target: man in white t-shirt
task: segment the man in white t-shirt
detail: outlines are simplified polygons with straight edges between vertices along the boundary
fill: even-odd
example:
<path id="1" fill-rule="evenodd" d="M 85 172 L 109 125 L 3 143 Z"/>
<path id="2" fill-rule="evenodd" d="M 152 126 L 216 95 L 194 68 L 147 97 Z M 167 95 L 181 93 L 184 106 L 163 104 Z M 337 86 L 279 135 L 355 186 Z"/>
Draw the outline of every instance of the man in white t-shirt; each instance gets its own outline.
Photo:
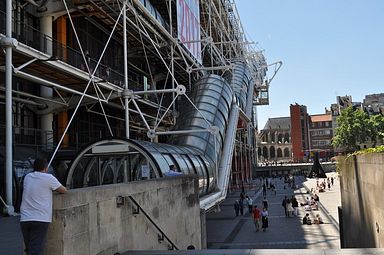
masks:
<path id="1" fill-rule="evenodd" d="M 20 223 L 24 241 L 26 254 L 43 254 L 47 232 L 49 224 L 52 220 L 52 191 L 56 191 L 60 193 L 66 193 L 67 189 L 52 175 L 47 173 L 48 169 L 48 164 L 46 159 L 36 159 L 34 163 L 34 172 L 27 174 L 24 178 L 22 201 L 20 209 Z"/>

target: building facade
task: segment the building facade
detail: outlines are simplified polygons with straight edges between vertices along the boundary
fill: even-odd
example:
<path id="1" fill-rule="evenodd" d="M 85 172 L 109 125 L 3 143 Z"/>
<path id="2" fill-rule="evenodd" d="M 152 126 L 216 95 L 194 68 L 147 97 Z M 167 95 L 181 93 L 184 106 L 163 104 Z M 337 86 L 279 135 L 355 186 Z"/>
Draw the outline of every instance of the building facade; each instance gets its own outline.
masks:
<path id="1" fill-rule="evenodd" d="M 334 156 L 332 142 L 333 135 L 332 120 L 332 116 L 329 112 L 325 114 L 310 115 L 310 120 L 309 129 L 310 139 L 309 150 L 311 158 L 315 152 L 317 153 L 319 158 L 325 161 L 327 161 Z"/>
<path id="2" fill-rule="evenodd" d="M 260 132 L 258 136 L 258 158 L 260 163 L 269 164 L 273 163 L 286 162 L 290 162 L 292 159 L 291 127 L 290 117 L 283 117 L 279 118 L 269 118 L 263 129 Z"/>
<path id="3" fill-rule="evenodd" d="M 218 184 L 219 162 L 224 160 L 224 143 L 232 149 L 225 151 L 225 156 L 235 163 L 225 162 L 225 167 L 236 166 L 236 172 L 224 174 L 226 179 L 231 175 L 234 182 L 245 182 L 251 179 L 251 167 L 255 165 L 255 107 L 267 102 L 268 80 L 266 76 L 268 66 L 262 53 L 248 43 L 234 1 L 137 0 L 129 1 L 112 0 L 108 1 L 75 0 L 63 1 L 29 1 L 7 0 L 0 2 L 0 43 L 5 52 L 12 52 L 11 64 L 7 58 L 10 54 L 0 54 L 0 97 L 0 166 L 4 165 L 8 174 L 15 160 L 28 160 L 39 156 L 52 158 L 52 166 L 56 169 L 62 165 L 64 179 L 72 160 L 90 144 L 101 140 L 120 139 L 141 145 L 141 149 L 129 155 L 133 169 L 145 169 L 146 161 L 154 160 L 153 156 L 147 156 L 142 148 L 153 148 L 149 154 L 161 155 L 151 167 L 158 170 L 158 176 L 171 165 L 175 165 L 180 171 L 195 173 L 203 177 L 200 185 L 213 187 Z M 92 177 L 82 176 L 78 186 L 92 186 L 87 181 L 92 179 L 92 185 L 98 185 L 138 179 L 138 175 L 125 172 L 126 177 L 119 176 L 118 167 L 127 166 L 122 160 L 114 162 L 107 156 L 78 165 L 83 165 L 80 175 L 93 173 Z M 189 142 L 196 147 L 196 157 L 186 150 L 176 149 Z M 1 187 L 7 186 L 7 201 L 10 205 L 8 183 L 0 172 Z M 144 160 L 133 157 L 140 151 L 148 157 Z M 23 167 L 14 167 L 17 171 L 16 177 L 24 174 Z M 3 146 L 11 137 L 12 145 Z M 9 153 L 11 149 L 15 152 L 9 161 Z M 11 6 L 9 13 L 5 6 Z M 5 25 L 11 23 L 11 30 Z M 6 79 L 10 73 L 12 80 Z"/>

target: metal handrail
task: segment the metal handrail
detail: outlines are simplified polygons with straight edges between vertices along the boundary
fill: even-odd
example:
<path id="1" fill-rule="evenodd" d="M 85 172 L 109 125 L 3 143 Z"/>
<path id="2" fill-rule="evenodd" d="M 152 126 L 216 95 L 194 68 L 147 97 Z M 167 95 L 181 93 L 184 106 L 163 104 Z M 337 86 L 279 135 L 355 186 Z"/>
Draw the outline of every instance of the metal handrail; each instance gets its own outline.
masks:
<path id="1" fill-rule="evenodd" d="M 174 250 L 179 250 L 178 248 L 170 239 L 152 219 L 143 209 L 138 203 L 132 196 L 128 196 L 133 203 L 137 206 L 138 210 L 142 212 L 146 218 L 150 221 L 155 228 L 160 232 L 162 239 L 158 239 L 161 240 L 162 240 L 165 238 L 171 245 L 171 250 L 176 249 Z"/>

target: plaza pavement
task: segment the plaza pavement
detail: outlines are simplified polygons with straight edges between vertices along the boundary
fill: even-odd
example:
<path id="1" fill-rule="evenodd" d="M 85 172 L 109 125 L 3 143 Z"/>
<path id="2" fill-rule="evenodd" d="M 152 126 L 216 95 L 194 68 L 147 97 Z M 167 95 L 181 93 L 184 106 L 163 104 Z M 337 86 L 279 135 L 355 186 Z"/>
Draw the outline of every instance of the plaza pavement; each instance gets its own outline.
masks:
<path id="1" fill-rule="evenodd" d="M 338 212 L 338 206 L 341 206 L 341 198 L 340 185 L 339 181 L 338 174 L 334 172 L 330 173 L 327 173 L 327 177 L 334 177 L 335 179 L 334 185 L 332 186 L 330 190 L 326 189 L 326 192 L 322 193 L 315 192 L 317 193 L 320 199 L 320 205 L 327 215 L 331 217 L 331 220 L 334 220 L 337 224 L 339 223 Z M 304 182 L 304 187 L 309 191 L 313 188 L 314 191 L 316 187 L 316 180 L 314 179 L 308 179 L 308 180 Z"/>
<path id="2" fill-rule="evenodd" d="M 221 211 L 207 214 L 207 236 L 209 249 L 340 249 L 340 243 L 337 222 L 337 208 L 340 204 L 340 199 L 335 199 L 335 197 L 340 197 L 340 192 L 338 180 L 335 183 L 331 190 L 320 194 L 320 201 L 322 205 L 318 211 L 310 211 L 310 216 L 313 220 L 316 214 L 320 214 L 325 224 L 317 225 L 302 225 L 302 218 L 305 214 L 303 207 L 299 207 L 299 216 L 287 218 L 281 204 L 284 196 L 290 197 L 294 194 L 299 203 L 305 201 L 306 196 L 312 196 L 308 192 L 312 186 L 317 184 L 314 180 L 307 180 L 303 177 L 299 176 L 294 178 L 298 187 L 294 189 L 288 188 L 282 179 L 276 178 L 277 190 L 276 196 L 267 191 L 267 196 L 269 207 L 269 227 L 266 232 L 256 232 L 252 219 L 247 212 L 242 216 L 235 217 L 233 205 L 235 200 L 239 199 L 240 191 L 229 193 L 226 200 L 220 205 Z M 260 208 L 262 207 L 260 189 L 245 190 L 247 195 L 253 198 L 255 204 Z"/>
<path id="3" fill-rule="evenodd" d="M 220 206 L 222 212 L 217 212 L 207 213 L 207 236 L 209 249 L 247 249 L 242 251 L 237 250 L 238 254 L 249 254 L 247 253 L 241 253 L 249 249 L 335 249 L 340 248 L 337 221 L 337 208 L 340 204 L 340 193 L 338 179 L 330 191 L 319 194 L 323 210 L 310 212 L 312 219 L 318 212 L 326 223 L 321 225 L 304 225 L 300 224 L 305 212 L 302 208 L 299 209 L 300 215 L 299 217 L 286 218 L 281 203 L 284 196 L 290 196 L 294 193 L 299 202 L 303 202 L 308 195 L 307 191 L 316 186 L 316 180 L 307 180 L 302 177 L 295 177 L 298 188 L 293 190 L 286 186 L 285 190 L 283 180 L 276 179 L 277 189 L 276 197 L 268 191 L 267 196 L 269 204 L 269 229 L 265 232 L 256 232 L 251 218 L 247 212 L 244 216 L 235 217 L 233 206 L 234 200 L 239 199 L 240 191 L 229 193 L 226 200 Z M 22 254 L 22 238 L 18 222 L 20 217 L 0 217 L 0 254 Z M 254 188 L 246 190 L 247 195 L 251 196 L 256 204 L 261 207 L 262 197 L 260 193 L 260 183 Z M 267 252 L 265 254 L 271 254 Z"/>

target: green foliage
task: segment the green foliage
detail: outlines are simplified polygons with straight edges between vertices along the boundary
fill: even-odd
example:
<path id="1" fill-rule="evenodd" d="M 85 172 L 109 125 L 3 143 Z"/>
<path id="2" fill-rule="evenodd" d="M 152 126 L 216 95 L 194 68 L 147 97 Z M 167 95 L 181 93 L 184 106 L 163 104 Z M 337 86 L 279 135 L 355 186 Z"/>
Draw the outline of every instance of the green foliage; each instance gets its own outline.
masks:
<path id="1" fill-rule="evenodd" d="M 383 145 L 381 146 L 380 146 L 372 148 L 368 148 L 363 150 L 357 151 L 353 153 L 348 155 L 348 157 L 349 157 L 353 155 L 365 154 L 370 153 L 384 153 L 384 145 Z"/>
<path id="2" fill-rule="evenodd" d="M 378 146 L 374 148 L 370 148 L 359 151 L 357 151 L 354 153 L 352 154 L 356 155 L 360 154 L 375 153 L 384 153 L 384 145 L 380 145 L 382 146 Z"/>
<path id="3" fill-rule="evenodd" d="M 348 151 L 356 151 L 358 145 L 366 142 L 370 140 L 373 142 L 373 146 L 375 146 L 378 140 L 384 138 L 384 116 L 380 115 L 374 115 L 370 117 L 368 114 L 360 110 L 353 111 L 352 107 L 348 107 L 342 111 L 341 115 L 337 119 L 338 127 L 336 128 L 336 132 L 332 142 L 334 146 L 339 147 L 344 147 Z"/>
<path id="4" fill-rule="evenodd" d="M 374 135 L 370 138 L 374 141 L 375 145 L 378 139 L 383 139 L 384 137 L 384 116 L 380 115 L 375 115 L 370 118 L 370 119 L 372 130 L 372 135 Z"/>

